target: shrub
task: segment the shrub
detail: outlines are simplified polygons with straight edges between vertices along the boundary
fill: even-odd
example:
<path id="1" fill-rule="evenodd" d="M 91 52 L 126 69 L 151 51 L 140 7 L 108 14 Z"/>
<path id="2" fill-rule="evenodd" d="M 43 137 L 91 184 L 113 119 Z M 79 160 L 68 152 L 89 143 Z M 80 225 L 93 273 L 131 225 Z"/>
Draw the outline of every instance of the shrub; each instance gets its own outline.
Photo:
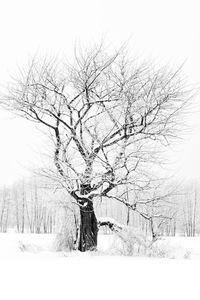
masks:
<path id="1" fill-rule="evenodd" d="M 55 240 L 55 247 L 56 251 L 63 251 L 68 252 L 76 249 L 77 238 L 76 233 L 77 235 L 77 229 L 74 223 L 72 218 L 69 217 L 64 219 L 60 232 L 57 233 Z"/>
<path id="2" fill-rule="evenodd" d="M 171 249 L 169 249 L 165 246 L 158 244 L 156 241 L 152 241 L 149 237 L 144 235 L 143 233 L 134 231 L 133 229 L 127 228 L 118 233 L 117 234 L 117 238 L 113 247 L 112 255 L 113 254 L 128 256 L 143 256 L 147 257 L 164 258 L 173 258 L 171 255 Z"/>
<path id="3" fill-rule="evenodd" d="M 120 255 L 131 256 L 137 255 L 141 255 L 145 254 L 147 246 L 147 245 L 150 242 L 143 234 L 137 233 L 130 229 L 125 229 L 117 233 L 117 238 L 114 247 Z"/>
<path id="4" fill-rule="evenodd" d="M 20 250 L 20 251 L 24 252 L 28 252 L 37 253 L 43 251 L 44 249 L 40 246 L 34 244 L 26 243 L 22 241 L 19 241 L 18 246 L 18 247 Z"/>

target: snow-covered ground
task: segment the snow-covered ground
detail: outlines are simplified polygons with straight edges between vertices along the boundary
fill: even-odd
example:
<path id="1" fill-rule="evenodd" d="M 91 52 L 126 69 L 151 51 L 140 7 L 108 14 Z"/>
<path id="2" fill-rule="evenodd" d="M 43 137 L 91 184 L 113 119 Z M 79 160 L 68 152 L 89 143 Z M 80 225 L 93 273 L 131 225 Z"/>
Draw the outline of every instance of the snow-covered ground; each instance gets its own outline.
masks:
<path id="1" fill-rule="evenodd" d="M 195 259 L 200 257 L 200 238 L 186 238 L 182 237 L 161 239 L 157 242 L 164 247 L 168 247 L 174 254 L 173 258 L 180 258 L 178 259 L 153 259 L 141 257 L 126 257 L 98 255 L 86 253 L 78 253 L 66 254 L 54 251 L 54 235 L 20 234 L 9 233 L 7 234 L 0 234 L 0 300 L 47 300 L 51 299 L 60 300 L 92 299 L 96 300 L 137 299 L 160 299 L 164 300 L 183 299 L 199 299 L 200 295 L 199 281 L 200 259 Z M 114 239 L 113 235 L 104 236 L 100 234 L 99 239 L 99 252 L 108 250 L 113 245 Z"/>

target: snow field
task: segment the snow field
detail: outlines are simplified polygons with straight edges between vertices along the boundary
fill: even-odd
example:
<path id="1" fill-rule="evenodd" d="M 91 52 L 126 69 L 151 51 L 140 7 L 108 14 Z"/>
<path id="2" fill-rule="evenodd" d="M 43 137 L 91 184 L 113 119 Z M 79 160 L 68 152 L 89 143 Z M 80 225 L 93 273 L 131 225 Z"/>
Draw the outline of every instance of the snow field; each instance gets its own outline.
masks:
<path id="1" fill-rule="evenodd" d="M 160 300 L 199 299 L 200 292 L 199 279 L 200 260 L 196 259 L 153 259 L 138 257 L 97 256 L 86 253 L 75 252 L 71 254 L 65 254 L 54 251 L 52 247 L 54 236 L 52 235 L 10 234 L 0 234 L 0 300 L 66 300 L 87 299 L 100 300 L 135 299 L 139 300 L 146 299 Z M 169 244 L 174 245 L 175 249 L 180 245 L 184 250 L 200 252 L 200 239 L 196 238 L 169 238 Z M 113 236 L 99 236 L 100 248 L 105 250 L 112 245 Z M 161 242 L 166 242 L 167 239 Z"/>

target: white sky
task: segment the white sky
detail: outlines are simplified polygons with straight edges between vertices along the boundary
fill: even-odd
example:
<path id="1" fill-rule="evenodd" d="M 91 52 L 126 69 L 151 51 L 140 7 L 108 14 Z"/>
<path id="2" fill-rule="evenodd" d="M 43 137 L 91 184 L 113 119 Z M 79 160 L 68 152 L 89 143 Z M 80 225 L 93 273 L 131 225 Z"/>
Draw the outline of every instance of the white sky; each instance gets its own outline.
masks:
<path id="1" fill-rule="evenodd" d="M 106 35 L 106 41 L 118 47 L 125 41 L 130 39 L 129 48 L 137 55 L 149 58 L 155 58 L 160 65 L 167 62 L 177 66 L 187 59 L 184 67 L 185 73 L 188 77 L 190 82 L 197 83 L 200 87 L 200 22 L 198 1 L 183 1 L 141 0 L 131 1 L 103 0 L 99 1 L 91 0 L 63 0 L 49 1 L 37 0 L 8 0 L 0 2 L 0 83 L 4 84 L 8 79 L 9 74 L 16 74 L 18 66 L 24 66 L 29 58 L 37 52 L 54 54 L 61 53 L 71 54 L 75 41 L 80 41 L 86 45 L 92 45 L 93 41 L 98 41 Z M 40 158 L 36 153 L 42 146 L 42 140 L 39 133 L 35 130 L 32 124 L 25 120 L 8 118 L 7 114 L 0 112 L 0 137 L 1 141 L 0 154 L 0 184 L 10 183 L 27 173 L 26 167 L 30 167 L 31 164 Z M 180 173 L 197 178 L 200 174 L 200 113 L 195 111 L 189 120 L 189 124 L 195 124 L 189 136 L 176 150 L 174 157 Z"/>

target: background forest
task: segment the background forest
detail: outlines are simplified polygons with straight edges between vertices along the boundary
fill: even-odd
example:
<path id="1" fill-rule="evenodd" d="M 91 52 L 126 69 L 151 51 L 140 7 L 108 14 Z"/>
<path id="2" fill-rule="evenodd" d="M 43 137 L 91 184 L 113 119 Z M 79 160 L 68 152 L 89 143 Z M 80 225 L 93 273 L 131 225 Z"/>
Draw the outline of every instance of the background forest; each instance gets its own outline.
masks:
<path id="1" fill-rule="evenodd" d="M 55 189 L 51 181 L 43 178 L 33 177 L 18 182 L 8 187 L 2 187 L 0 191 L 0 232 L 37 233 L 55 233 L 60 231 L 64 223 L 70 227 L 78 227 L 79 221 L 79 213 L 75 204 L 71 203 L 70 196 L 62 190 Z M 152 203 L 148 208 L 144 206 L 144 212 L 148 211 L 153 217 L 151 222 L 127 207 L 123 203 L 119 203 L 111 199 L 98 199 L 95 203 L 95 211 L 98 218 L 111 218 L 123 225 L 128 225 L 134 228 L 134 231 L 142 232 L 148 235 L 152 233 L 152 226 L 156 235 L 175 236 L 198 236 L 200 232 L 200 210 L 199 195 L 200 191 L 198 181 L 184 184 L 174 193 L 168 196 L 166 200 L 159 199 L 158 203 Z M 107 226 L 101 228 L 102 233 L 108 234 L 113 233 Z M 134 195 L 129 192 L 126 196 L 134 202 Z M 159 206 L 160 213 L 158 217 L 153 210 Z"/>

